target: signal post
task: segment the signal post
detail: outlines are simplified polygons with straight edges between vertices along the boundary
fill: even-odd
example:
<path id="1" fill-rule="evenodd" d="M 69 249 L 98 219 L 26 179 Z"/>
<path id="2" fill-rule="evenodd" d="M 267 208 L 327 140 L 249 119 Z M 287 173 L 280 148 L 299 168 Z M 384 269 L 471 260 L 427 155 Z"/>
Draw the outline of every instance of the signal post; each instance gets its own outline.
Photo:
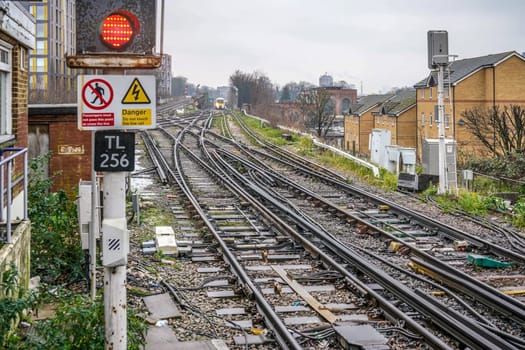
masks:
<path id="1" fill-rule="evenodd" d="M 134 133 L 124 131 L 130 129 L 147 129 L 156 127 L 156 104 L 155 77 L 146 75 L 124 75 L 125 69 L 159 68 L 162 56 L 154 54 L 156 39 L 156 19 L 157 13 L 156 0 L 76 0 L 76 17 L 77 29 L 76 54 L 66 58 L 69 67 L 99 69 L 114 75 L 79 75 L 77 83 L 78 125 L 79 130 L 91 130 L 94 134 L 92 139 L 94 143 L 92 159 L 93 172 L 103 172 L 103 195 L 104 201 L 102 227 L 102 263 L 104 267 L 105 349 L 110 350 L 127 350 L 127 310 L 126 273 L 129 242 L 126 214 L 126 173 L 134 170 Z M 92 178 L 92 197 L 98 192 L 96 181 Z M 90 242 L 90 249 L 96 250 L 94 242 Z M 95 271 L 91 271 L 90 276 L 95 280 Z M 90 255 L 94 257 L 96 252 L 90 250 Z M 93 212 L 99 209 L 92 207 Z"/>

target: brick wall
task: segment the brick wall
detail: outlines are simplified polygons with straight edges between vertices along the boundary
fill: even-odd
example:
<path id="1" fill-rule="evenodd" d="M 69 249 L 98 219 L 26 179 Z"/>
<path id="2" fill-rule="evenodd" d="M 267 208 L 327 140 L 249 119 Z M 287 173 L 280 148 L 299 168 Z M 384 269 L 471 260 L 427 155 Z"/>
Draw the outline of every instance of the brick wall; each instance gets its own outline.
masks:
<path id="1" fill-rule="evenodd" d="M 46 125 L 48 128 L 49 147 L 48 151 L 52 153 L 49 165 L 49 175 L 60 174 L 54 178 L 53 190 L 64 190 L 69 193 L 74 193 L 77 189 L 79 180 L 85 180 L 89 181 L 91 178 L 91 131 L 78 131 L 76 107 L 64 107 L 60 105 L 54 106 L 51 105 L 43 107 L 30 107 L 29 112 L 29 124 L 33 126 L 40 125 Z"/>
<path id="2" fill-rule="evenodd" d="M 27 147 L 28 135 L 28 113 L 27 109 L 28 97 L 28 73 L 27 69 L 28 65 L 27 51 L 24 57 L 21 51 L 26 49 L 18 45 L 13 48 L 12 54 L 13 58 L 12 73 L 12 112 L 13 134 L 16 135 L 18 147 Z M 21 62 L 22 58 L 25 58 L 25 62 Z"/>
<path id="3" fill-rule="evenodd" d="M 482 145 L 460 122 L 462 112 L 478 107 L 489 108 L 493 106 L 503 106 L 512 104 L 525 105 L 525 62 L 518 57 L 512 56 L 493 67 L 484 68 L 458 82 L 451 90 L 452 106 L 449 99 L 445 97 L 445 113 L 450 115 L 450 126 L 445 129 L 445 136 L 455 138 L 458 144 L 458 159 L 463 159 L 474 154 L 481 156 L 490 156 Z M 431 127 L 429 122 L 430 112 L 435 119 L 434 107 L 437 103 L 437 90 L 436 87 L 425 88 L 425 98 L 422 97 L 422 89 L 418 89 L 417 96 L 418 154 L 421 158 L 422 140 L 426 138 L 438 138 L 438 125 L 434 121 Z M 421 113 L 425 113 L 425 126 L 421 125 Z M 432 89 L 432 99 L 428 98 Z"/>

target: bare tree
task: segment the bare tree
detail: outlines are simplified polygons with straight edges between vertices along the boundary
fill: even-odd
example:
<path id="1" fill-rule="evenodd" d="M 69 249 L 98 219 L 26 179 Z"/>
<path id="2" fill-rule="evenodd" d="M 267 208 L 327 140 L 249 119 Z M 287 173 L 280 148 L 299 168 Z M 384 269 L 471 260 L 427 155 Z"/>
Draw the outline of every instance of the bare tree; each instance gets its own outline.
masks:
<path id="1" fill-rule="evenodd" d="M 263 112 L 265 108 L 273 102 L 273 95 L 274 93 L 273 86 L 268 77 L 259 72 L 247 73 L 238 70 L 230 76 L 230 80 L 231 86 L 237 88 L 238 94 L 238 107 L 242 107 L 243 104 L 250 104 L 254 111 Z"/>
<path id="2" fill-rule="evenodd" d="M 470 110 L 466 110 L 461 114 L 464 119 L 466 128 L 470 132 L 495 156 L 505 157 L 511 154 L 516 153 L 520 154 L 525 152 L 525 110 L 522 106 L 516 105 L 511 105 L 502 107 L 497 106 L 490 108 L 480 108 L 476 107 Z"/>
<path id="3" fill-rule="evenodd" d="M 329 92 L 321 88 L 316 88 L 302 92 L 298 99 L 298 103 L 305 119 L 305 127 L 315 129 L 318 137 L 325 137 L 335 118 L 335 112 L 334 114 L 335 104 L 332 97 Z"/>

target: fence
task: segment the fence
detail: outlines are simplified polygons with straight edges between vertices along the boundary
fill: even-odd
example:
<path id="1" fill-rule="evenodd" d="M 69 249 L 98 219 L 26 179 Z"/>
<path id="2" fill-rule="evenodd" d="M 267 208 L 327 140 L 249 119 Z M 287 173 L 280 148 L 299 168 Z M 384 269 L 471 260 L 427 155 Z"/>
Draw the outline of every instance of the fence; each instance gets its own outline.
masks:
<path id="1" fill-rule="evenodd" d="M 12 231 L 12 223 L 13 209 L 15 205 L 13 198 L 15 187 L 23 182 L 23 189 L 21 194 L 23 197 L 21 205 L 23 220 L 28 220 L 27 199 L 27 192 L 28 182 L 27 177 L 28 171 L 27 148 L 5 148 L 0 150 L 0 223 L 6 227 L 2 241 L 8 243 L 12 243 L 11 235 Z M 23 158 L 23 171 L 21 174 L 13 173 L 15 162 Z"/>

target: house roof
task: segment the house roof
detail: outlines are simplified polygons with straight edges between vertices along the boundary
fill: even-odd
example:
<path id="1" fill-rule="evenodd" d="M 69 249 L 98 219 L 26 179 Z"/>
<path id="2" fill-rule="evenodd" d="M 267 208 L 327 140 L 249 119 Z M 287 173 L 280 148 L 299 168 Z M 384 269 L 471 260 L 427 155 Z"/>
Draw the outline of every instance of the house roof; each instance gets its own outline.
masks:
<path id="1" fill-rule="evenodd" d="M 396 95 L 390 94 L 379 95 L 369 95 L 360 97 L 358 103 L 350 105 L 349 114 L 353 115 L 357 115 L 359 116 L 365 113 L 379 104 L 389 100 L 389 99 L 394 97 Z"/>
<path id="2" fill-rule="evenodd" d="M 505 60 L 515 55 L 525 61 L 525 58 L 515 51 L 509 51 L 501 53 L 459 60 L 450 63 L 448 69 L 445 70 L 444 83 L 455 85 L 467 77 L 481 69 L 488 67 L 493 67 Z M 427 77 L 414 85 L 417 88 L 433 86 L 437 83 L 437 71 L 432 71 Z"/>
<path id="3" fill-rule="evenodd" d="M 373 112 L 374 114 L 391 115 L 397 116 L 404 111 L 410 107 L 415 106 L 416 102 L 416 90 L 404 90 L 395 95 L 395 96 L 384 103 L 375 111 Z"/>

